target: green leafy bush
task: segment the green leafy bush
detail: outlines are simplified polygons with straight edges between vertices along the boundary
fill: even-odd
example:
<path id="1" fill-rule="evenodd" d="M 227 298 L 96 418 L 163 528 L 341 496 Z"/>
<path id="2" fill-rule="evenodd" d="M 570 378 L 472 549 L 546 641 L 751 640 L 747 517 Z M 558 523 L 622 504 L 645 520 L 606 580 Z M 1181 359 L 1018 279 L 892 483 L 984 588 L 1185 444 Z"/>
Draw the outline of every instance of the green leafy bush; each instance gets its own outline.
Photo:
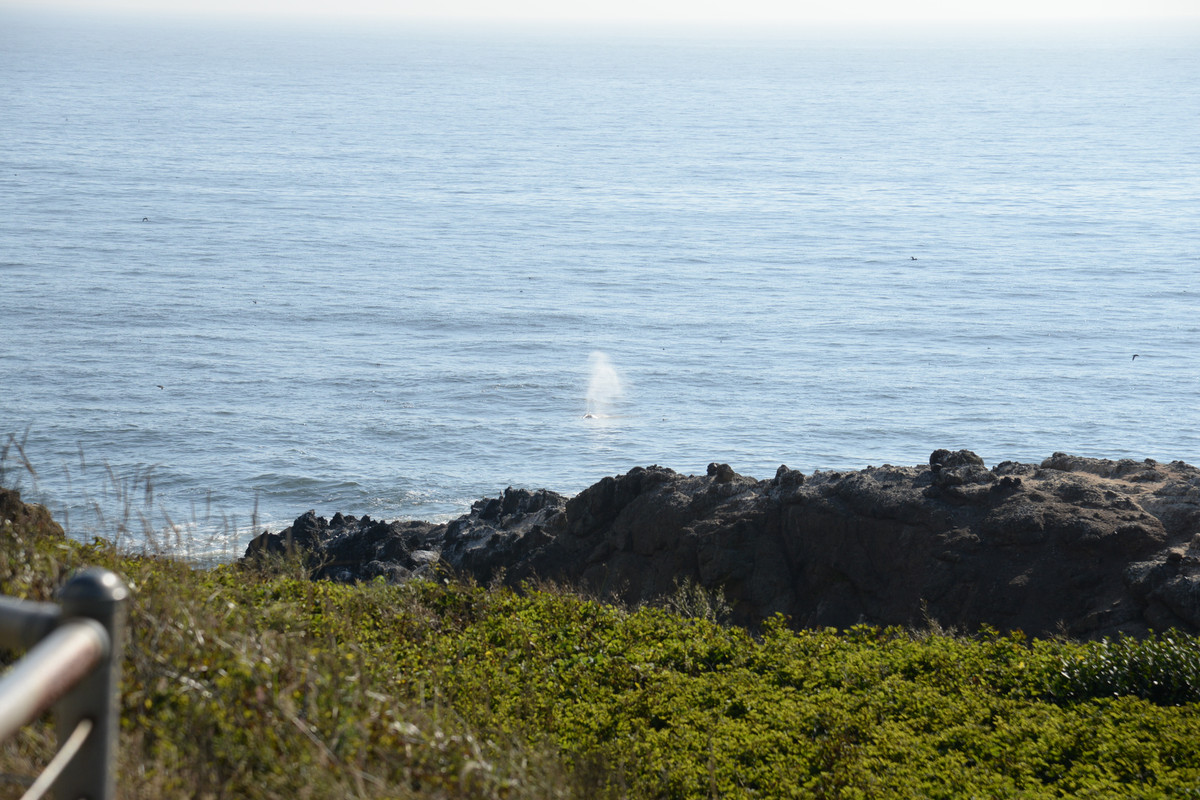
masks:
<path id="1" fill-rule="evenodd" d="M 662 607 L 620 608 L 548 586 L 527 586 L 520 592 L 447 580 L 353 586 L 309 581 L 295 562 L 202 568 L 164 556 L 127 554 L 100 541 L 80 546 L 47 529 L 0 524 L 0 591 L 44 601 L 71 571 L 85 564 L 103 565 L 123 575 L 131 589 L 131 638 L 125 666 L 119 782 L 123 798 L 177 797 L 670 798 L 1183 797 L 1200 785 L 1200 704 L 1195 699 L 1197 638 L 1175 634 L 1102 643 L 1038 641 L 985 629 L 973 636 L 861 626 L 848 630 L 794 630 L 779 616 L 754 633 L 722 623 L 721 599 L 685 586 Z M 0 772 L 28 774 L 53 753 L 53 737 L 36 729 L 0 748 Z M 0 798 L 19 795 L 19 786 L 0 786 Z"/>

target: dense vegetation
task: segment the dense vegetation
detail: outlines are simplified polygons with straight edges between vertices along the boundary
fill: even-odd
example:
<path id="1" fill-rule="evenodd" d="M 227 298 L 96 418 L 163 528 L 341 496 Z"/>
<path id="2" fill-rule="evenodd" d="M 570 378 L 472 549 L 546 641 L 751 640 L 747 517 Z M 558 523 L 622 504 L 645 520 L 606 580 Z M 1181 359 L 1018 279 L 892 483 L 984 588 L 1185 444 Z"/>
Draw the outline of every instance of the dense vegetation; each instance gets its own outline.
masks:
<path id="1" fill-rule="evenodd" d="M 561 588 L 528 586 L 522 593 L 447 580 L 351 586 L 309 581 L 294 562 L 203 568 L 162 556 L 126 554 L 101 541 L 82 546 L 60 537 L 44 516 L 0 520 L 0 592 L 44 601 L 79 565 L 100 564 L 121 573 L 132 588 L 131 637 L 125 671 L 119 784 L 124 797 L 849 797 L 1200 797 L 1200 642 L 1182 634 L 1102 643 L 1036 641 L 986 630 L 969 635 L 893 629 L 794 631 L 778 618 L 754 633 L 720 624 L 721 601 L 687 585 L 661 606 L 628 609 L 593 601 Z M 3 747 L 0 772 L 29 774 L 53 752 L 52 734 L 36 726 Z M 19 784 L 0 789 L 19 796 Z"/>

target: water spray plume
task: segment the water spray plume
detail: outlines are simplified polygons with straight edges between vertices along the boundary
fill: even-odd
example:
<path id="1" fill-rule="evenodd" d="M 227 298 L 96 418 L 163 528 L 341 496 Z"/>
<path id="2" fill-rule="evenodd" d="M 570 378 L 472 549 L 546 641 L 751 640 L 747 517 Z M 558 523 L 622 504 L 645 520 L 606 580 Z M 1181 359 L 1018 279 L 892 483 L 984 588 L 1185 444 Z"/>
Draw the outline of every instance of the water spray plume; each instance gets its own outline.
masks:
<path id="1" fill-rule="evenodd" d="M 590 375 L 587 394 L 586 417 L 597 418 L 609 416 L 614 405 L 621 397 L 623 390 L 620 378 L 607 355 L 599 351 L 594 351 L 589 355 Z"/>

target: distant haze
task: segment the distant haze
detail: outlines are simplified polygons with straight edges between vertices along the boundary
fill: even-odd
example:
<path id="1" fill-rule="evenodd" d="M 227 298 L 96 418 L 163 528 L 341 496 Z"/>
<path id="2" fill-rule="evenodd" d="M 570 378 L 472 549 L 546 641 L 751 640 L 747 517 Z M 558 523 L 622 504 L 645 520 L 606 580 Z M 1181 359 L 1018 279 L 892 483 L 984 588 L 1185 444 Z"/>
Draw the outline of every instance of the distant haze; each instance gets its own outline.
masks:
<path id="1" fill-rule="evenodd" d="M 167 4 L 159 0 L 41 0 L 37 2 L 0 0 L 0 9 L 18 7 L 88 11 L 201 14 L 206 16 L 351 17 L 463 20 L 638 23 L 655 22 L 694 24 L 712 23 L 817 22 L 931 22 L 1096 20 L 1185 18 L 1200 19 L 1200 5 L 1193 0 L 1015 0 L 987 3 L 964 3 L 959 0 L 844 0 L 835 3 L 822 0 L 591 0 L 567 3 L 556 0 L 446 0 L 434 5 L 425 0 L 217 0 L 181 0 Z"/>

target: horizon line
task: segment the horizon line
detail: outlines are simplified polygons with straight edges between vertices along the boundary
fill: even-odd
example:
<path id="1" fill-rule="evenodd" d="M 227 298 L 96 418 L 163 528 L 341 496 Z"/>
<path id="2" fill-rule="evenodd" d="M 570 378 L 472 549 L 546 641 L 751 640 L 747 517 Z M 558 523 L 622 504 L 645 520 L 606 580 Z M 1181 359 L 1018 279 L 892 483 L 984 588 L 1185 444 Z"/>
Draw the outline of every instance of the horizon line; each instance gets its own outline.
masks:
<path id="1" fill-rule="evenodd" d="M 642 12 L 590 13 L 586 7 L 580 11 L 563 13 L 560 5 L 548 13 L 534 13 L 516 3 L 502 13 L 482 9 L 460 8 L 438 13 L 421 9 L 389 7 L 351 2 L 342 3 L 340 7 L 292 5 L 287 7 L 251 2 L 177 3 L 165 6 L 140 0 L 93 2 L 87 0 L 0 0 L 0 12 L 14 12 L 42 16 L 76 16 L 85 19 L 198 19 L 215 21 L 310 22 L 360 22 L 553 26 L 596 25 L 606 27 L 652 26 L 657 27 L 702 28 L 716 26 L 747 28 L 763 26 L 865 28 L 888 26 L 966 27 L 983 25 L 1100 27 L 1117 24 L 1158 25 L 1177 23 L 1200 25 L 1200 5 L 1191 10 L 1178 9 L 1137 12 L 1130 10 L 1103 10 L 1087 14 L 1071 13 L 1046 6 L 1036 13 L 1019 8 L 1003 13 L 998 9 L 974 14 L 954 13 L 896 13 L 893 6 L 880 14 L 814 13 L 773 14 L 769 13 L 701 13 L 685 16 L 658 13 L 649 5 Z"/>

